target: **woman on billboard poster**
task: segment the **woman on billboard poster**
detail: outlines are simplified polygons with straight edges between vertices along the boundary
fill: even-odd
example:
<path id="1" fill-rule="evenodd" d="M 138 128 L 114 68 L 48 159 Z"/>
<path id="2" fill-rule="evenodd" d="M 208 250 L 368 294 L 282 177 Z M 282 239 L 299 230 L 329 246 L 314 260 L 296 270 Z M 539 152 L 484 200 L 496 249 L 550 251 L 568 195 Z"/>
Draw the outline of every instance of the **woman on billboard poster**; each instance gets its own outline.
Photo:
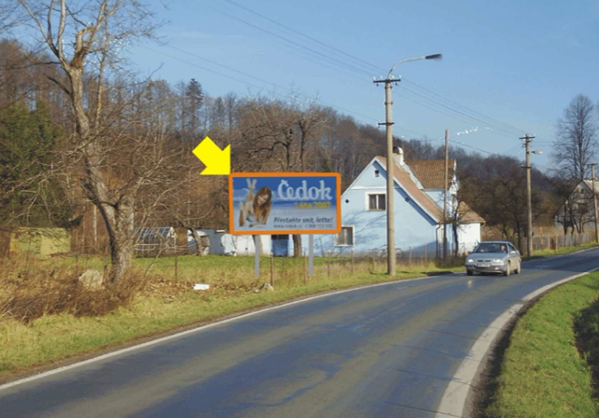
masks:
<path id="1" fill-rule="evenodd" d="M 239 226 L 243 227 L 247 221 L 249 228 L 258 225 L 266 225 L 270 213 L 272 202 L 272 192 L 270 188 L 266 187 L 260 188 L 254 195 L 257 179 L 247 179 L 249 191 L 244 202 L 240 204 Z"/>

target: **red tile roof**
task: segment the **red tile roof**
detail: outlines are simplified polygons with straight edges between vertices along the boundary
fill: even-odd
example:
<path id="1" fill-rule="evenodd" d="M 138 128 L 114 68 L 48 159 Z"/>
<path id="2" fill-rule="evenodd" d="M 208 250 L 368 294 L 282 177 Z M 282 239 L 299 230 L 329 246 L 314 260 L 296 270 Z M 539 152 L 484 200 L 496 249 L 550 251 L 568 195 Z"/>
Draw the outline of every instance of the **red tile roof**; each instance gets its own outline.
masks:
<path id="1" fill-rule="evenodd" d="M 416 161 L 407 161 L 406 163 L 424 187 L 426 189 L 444 189 L 443 187 L 445 167 L 445 160 L 418 160 Z M 448 162 L 448 187 L 454 175 L 455 160 L 451 159 Z"/>
<path id="2" fill-rule="evenodd" d="M 458 205 L 458 212 L 461 218 L 460 223 L 483 223 L 487 222 L 477 213 L 469 207 L 466 203 L 462 201 Z"/>
<path id="3" fill-rule="evenodd" d="M 393 173 L 396 180 L 401 186 L 419 205 L 422 208 L 432 217 L 434 221 L 438 223 L 442 221 L 443 215 L 442 211 L 430 197 L 418 187 L 409 174 L 405 169 L 401 167 L 394 161 L 393 166 Z M 377 158 L 385 168 L 387 167 L 386 158 L 378 156 Z"/>

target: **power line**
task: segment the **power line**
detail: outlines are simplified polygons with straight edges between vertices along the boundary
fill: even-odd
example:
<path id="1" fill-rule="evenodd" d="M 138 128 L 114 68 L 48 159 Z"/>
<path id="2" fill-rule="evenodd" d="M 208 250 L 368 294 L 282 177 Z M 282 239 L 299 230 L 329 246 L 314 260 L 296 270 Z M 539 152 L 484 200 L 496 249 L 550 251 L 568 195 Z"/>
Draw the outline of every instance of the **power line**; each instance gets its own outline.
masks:
<path id="1" fill-rule="evenodd" d="M 407 83 L 431 95 L 435 96 L 437 100 L 430 98 L 411 90 L 413 94 L 418 95 L 424 99 L 443 107 L 449 111 L 472 119 L 489 126 L 493 127 L 497 131 L 501 131 L 512 137 L 519 135 L 523 130 L 514 127 L 475 110 L 469 108 L 415 83 L 408 80 Z M 338 55 L 342 55 L 351 59 L 376 71 L 384 71 L 380 68 L 364 60 L 344 52 L 339 49 L 313 38 L 257 12 L 239 4 L 231 0 L 223 0 L 233 5 L 257 16 L 286 30 L 309 40 L 334 52 Z M 297 46 L 300 46 L 308 51 L 322 57 L 324 54 L 290 40 L 282 36 L 224 12 L 213 8 L 216 11 L 264 32 Z M 336 63 L 346 69 L 349 69 L 363 74 L 367 73 L 362 68 L 333 59 L 332 62 Z M 458 106 L 461 110 L 440 102 L 438 100 L 442 100 L 454 106 Z M 448 116 L 456 118 L 455 116 L 444 113 Z M 476 114 L 477 116 L 468 115 L 468 113 Z"/>
<path id="2" fill-rule="evenodd" d="M 306 46 L 302 45 L 298 43 L 266 29 L 260 27 L 223 11 L 218 9 L 211 6 L 206 6 L 215 11 L 245 24 L 258 30 L 280 39 L 299 48 L 303 49 L 327 61 L 334 63 L 352 71 L 359 72 L 369 76 L 370 74 L 366 71 L 358 67 L 343 62 Z"/>
<path id="3" fill-rule="evenodd" d="M 218 66 L 264 83 L 280 89 L 285 90 L 291 93 L 308 99 L 309 100 L 314 100 L 322 104 L 341 111 L 358 116 L 365 119 L 369 119 L 373 121 L 377 121 L 377 119 L 371 117 L 358 112 L 335 105 L 319 99 L 317 100 L 311 97 L 293 90 L 262 79 L 217 62 L 183 50 L 176 47 L 168 46 L 170 48 L 209 62 Z M 249 86 L 264 90 L 264 88 L 255 84 L 222 73 L 197 64 L 181 58 L 162 52 L 158 51 L 146 46 L 141 46 L 150 51 L 170 58 L 204 70 L 223 77 L 228 78 Z"/>
<path id="4" fill-rule="evenodd" d="M 284 87 L 244 72 L 209 59 L 173 46 L 166 46 L 169 48 L 208 62 L 225 69 L 253 79 L 260 82 L 289 92 L 306 98 L 310 100 L 316 100 L 306 95 L 296 92 L 291 89 Z M 236 78 L 194 63 L 184 59 L 144 46 L 144 48 L 154 52 L 193 66 L 215 74 L 264 91 L 264 87 Z M 318 99 L 317 101 L 332 108 L 336 109 L 368 119 L 375 121 L 376 119 L 360 113 L 341 107 L 332 104 Z M 422 134 L 404 127 L 398 128 L 401 132 L 397 133 L 399 137 L 405 136 L 404 132 L 413 137 L 422 137 Z M 443 110 L 437 109 L 412 99 L 416 103 L 433 110 L 448 115 Z M 484 150 L 464 144 L 464 146 L 468 147 L 484 152 Z M 460 118 L 463 122 L 472 123 L 469 119 Z"/>

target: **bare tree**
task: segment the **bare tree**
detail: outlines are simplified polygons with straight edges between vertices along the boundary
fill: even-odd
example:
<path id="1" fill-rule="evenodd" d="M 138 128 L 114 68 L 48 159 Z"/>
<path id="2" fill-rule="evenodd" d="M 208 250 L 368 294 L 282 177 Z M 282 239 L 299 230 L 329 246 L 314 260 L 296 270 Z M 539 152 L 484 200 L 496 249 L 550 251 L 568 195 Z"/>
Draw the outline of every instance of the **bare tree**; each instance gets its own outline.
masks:
<path id="1" fill-rule="evenodd" d="M 557 171 L 563 172 L 563 176 L 573 180 L 581 181 L 585 179 L 588 169 L 588 165 L 594 158 L 597 145 L 596 134 L 597 127 L 594 117 L 594 106 L 589 98 L 580 94 L 573 99 L 568 107 L 564 111 L 564 118 L 559 120 L 558 125 L 558 138 L 553 144 L 553 149 L 552 158 L 556 165 Z"/>
<path id="2" fill-rule="evenodd" d="M 122 116 L 122 109 L 107 108 L 115 86 L 109 79 L 119 73 L 121 61 L 118 56 L 122 48 L 137 39 L 151 37 L 155 28 L 151 12 L 138 0 L 100 0 L 92 2 L 81 0 L 17 0 L 22 16 L 13 15 L 13 21 L 19 19 L 35 31 L 64 74 L 64 79 L 52 78 L 67 97 L 72 111 L 75 128 L 70 153 L 74 159 L 81 161 L 83 169 L 70 171 L 77 175 L 87 197 L 97 207 L 105 222 L 109 238 L 112 264 L 110 274 L 111 281 L 122 280 L 131 264 L 134 244 L 133 240 L 135 199 L 137 191 L 156 174 L 165 157 L 164 150 L 156 146 L 151 156 L 144 155 L 144 161 L 131 153 L 136 145 L 146 149 L 149 132 L 134 128 L 125 123 L 122 131 L 114 132 L 114 121 Z M 121 162 L 120 168 L 111 171 L 108 159 Z"/>

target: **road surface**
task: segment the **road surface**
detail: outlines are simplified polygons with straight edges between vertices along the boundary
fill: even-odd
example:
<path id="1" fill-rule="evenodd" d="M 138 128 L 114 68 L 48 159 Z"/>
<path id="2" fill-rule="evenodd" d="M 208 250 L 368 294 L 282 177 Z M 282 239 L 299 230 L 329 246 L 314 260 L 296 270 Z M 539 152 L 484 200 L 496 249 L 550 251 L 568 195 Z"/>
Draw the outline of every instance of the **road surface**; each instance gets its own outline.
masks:
<path id="1" fill-rule="evenodd" d="M 565 256 L 524 263 L 522 275 L 468 277 L 460 274 L 399 282 L 337 293 L 261 312 L 77 367 L 38 379 L 0 388 L 0 416 L 4 418 L 31 417 L 91 418 L 144 417 L 261 417 L 379 417 L 426 418 L 445 415 L 438 408 L 446 389 L 463 361 L 478 363 L 483 359 L 470 358 L 469 351 L 482 333 L 498 316 L 531 292 L 553 282 L 599 266 L 599 248 Z"/>

